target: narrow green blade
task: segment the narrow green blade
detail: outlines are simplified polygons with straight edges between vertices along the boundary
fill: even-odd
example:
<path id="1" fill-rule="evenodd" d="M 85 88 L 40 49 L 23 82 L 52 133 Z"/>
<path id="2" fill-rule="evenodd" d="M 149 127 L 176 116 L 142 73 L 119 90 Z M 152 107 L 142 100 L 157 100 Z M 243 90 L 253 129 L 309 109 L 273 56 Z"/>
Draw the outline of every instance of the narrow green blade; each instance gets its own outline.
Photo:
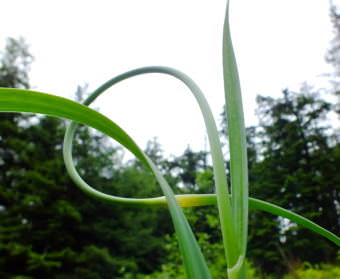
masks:
<path id="1" fill-rule="evenodd" d="M 245 258 L 247 242 L 248 212 L 248 177 L 247 156 L 246 139 L 244 119 L 242 104 L 242 99 L 237 66 L 231 39 L 229 21 L 229 1 L 227 1 L 227 5 L 223 33 L 223 60 L 224 82 L 226 105 L 226 115 L 228 130 L 230 158 L 231 193 L 233 215 L 237 234 L 240 235 L 238 241 L 240 257 Z"/>
<path id="2" fill-rule="evenodd" d="M 254 210 L 259 210 L 267 212 L 277 216 L 280 216 L 288 219 L 293 222 L 306 228 L 326 238 L 334 243 L 340 247 L 340 238 L 333 233 L 320 226 L 306 218 L 289 210 L 283 208 L 277 205 L 268 202 L 253 198 L 249 198 L 249 208 Z M 216 194 L 197 194 L 195 195 L 177 195 L 175 196 L 179 203 L 181 207 L 193 207 L 214 205 L 217 203 Z M 156 197 L 158 206 L 166 206 L 166 201 L 164 197 Z M 156 202 L 152 205 L 156 207 Z"/>
<path id="3" fill-rule="evenodd" d="M 165 180 L 149 158 L 145 155 L 128 135 L 117 125 L 109 119 L 97 112 L 85 106 L 63 98 L 43 93 L 25 90 L 0 88 L 0 111 L 9 112 L 24 112 L 39 113 L 69 119 L 92 127 L 116 140 L 129 150 L 148 167 L 154 174 L 160 185 L 163 192 L 166 197 L 177 236 L 188 278 L 193 279 L 209 279 L 211 276 L 205 261 L 192 231 L 180 207 L 177 202 L 171 189 Z M 75 180 L 76 183 L 80 182 Z"/>
<path id="4" fill-rule="evenodd" d="M 293 222 L 306 228 L 328 239 L 340 247 L 340 238 L 334 234 L 313 222 L 306 218 L 293 212 L 268 202 L 257 199 L 249 199 L 250 204 L 249 204 L 251 208 L 260 210 L 265 211 L 272 214 L 286 218 Z"/>

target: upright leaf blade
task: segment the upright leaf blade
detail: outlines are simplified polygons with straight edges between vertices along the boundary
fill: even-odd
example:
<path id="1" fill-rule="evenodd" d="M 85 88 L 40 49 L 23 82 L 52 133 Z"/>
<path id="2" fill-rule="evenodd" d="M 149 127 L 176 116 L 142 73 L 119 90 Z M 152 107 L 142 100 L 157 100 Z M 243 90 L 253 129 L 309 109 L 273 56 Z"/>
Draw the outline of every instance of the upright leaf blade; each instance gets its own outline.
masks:
<path id="1" fill-rule="evenodd" d="M 227 3 L 223 34 L 223 59 L 224 81 L 226 105 L 226 115 L 228 130 L 230 157 L 231 194 L 232 201 L 233 215 L 237 232 L 240 236 L 238 241 L 240 256 L 244 258 L 246 253 L 248 218 L 248 178 L 247 155 L 245 128 L 240 83 L 238 73 L 237 66 L 231 39 L 229 21 L 229 0 Z"/>

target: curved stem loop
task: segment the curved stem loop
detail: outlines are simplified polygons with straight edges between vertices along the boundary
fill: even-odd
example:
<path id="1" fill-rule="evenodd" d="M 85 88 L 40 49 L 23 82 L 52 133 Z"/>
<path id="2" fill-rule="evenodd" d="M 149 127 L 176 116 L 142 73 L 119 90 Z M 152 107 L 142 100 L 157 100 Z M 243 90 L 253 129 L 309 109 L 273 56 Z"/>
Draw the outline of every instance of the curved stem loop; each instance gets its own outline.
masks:
<path id="1" fill-rule="evenodd" d="M 217 196 L 217 203 L 220 219 L 224 244 L 226 248 L 226 255 L 229 266 L 234 266 L 239 258 L 239 248 L 235 230 L 231 205 L 228 195 L 227 179 L 225 169 L 223 156 L 217 128 L 209 105 L 200 89 L 194 81 L 187 75 L 173 68 L 160 66 L 151 66 L 136 69 L 126 72 L 117 76 L 105 83 L 97 89 L 84 101 L 83 105 L 89 105 L 98 97 L 109 88 L 122 81 L 138 75 L 153 73 L 167 74 L 176 78 L 183 82 L 190 90 L 194 96 L 199 106 L 202 113 L 207 131 L 212 157 L 215 183 Z M 74 121 L 68 127 L 66 131 L 63 151 L 65 164 L 68 172 L 76 184 L 89 194 L 99 197 L 100 193 L 87 184 L 79 175 L 73 163 L 72 154 L 72 141 L 77 125 Z M 118 202 L 125 203 L 124 199 L 117 197 L 111 197 Z M 144 200 L 145 203 L 151 203 L 155 200 Z M 110 198 L 105 195 L 103 198 L 106 199 Z"/>

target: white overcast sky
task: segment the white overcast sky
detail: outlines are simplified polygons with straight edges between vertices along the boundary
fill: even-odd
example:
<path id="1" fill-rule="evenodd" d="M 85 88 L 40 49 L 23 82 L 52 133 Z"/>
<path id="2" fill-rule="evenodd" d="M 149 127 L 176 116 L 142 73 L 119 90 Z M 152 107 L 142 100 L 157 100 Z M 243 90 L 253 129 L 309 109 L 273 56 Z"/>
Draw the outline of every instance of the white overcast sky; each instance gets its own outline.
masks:
<path id="1" fill-rule="evenodd" d="M 77 85 L 88 83 L 90 91 L 119 73 L 138 67 L 149 65 L 164 65 L 177 68 L 191 76 L 202 89 L 212 107 L 217 122 L 221 122 L 220 114 L 224 101 L 221 59 L 222 31 L 225 1 L 191 0 L 144 0 L 48 1 L 0 0 L 1 13 L 0 20 L 0 48 L 4 46 L 6 37 L 24 37 L 31 46 L 30 51 L 35 57 L 30 76 L 33 89 L 73 99 Z M 324 55 L 332 37 L 329 15 L 329 4 L 327 0 L 233 0 L 231 4 L 232 35 L 239 66 L 247 125 L 255 124 L 255 98 L 257 94 L 279 96 L 283 88 L 298 88 L 303 81 L 314 81 L 317 76 L 332 71 L 331 67 L 324 62 Z M 105 94 L 94 105 L 123 128 L 144 148 L 147 140 L 157 136 L 166 153 L 180 155 L 189 144 L 196 150 L 203 149 L 205 130 L 202 119 L 192 96 L 177 80 L 161 75 L 147 75 L 123 82 Z"/>

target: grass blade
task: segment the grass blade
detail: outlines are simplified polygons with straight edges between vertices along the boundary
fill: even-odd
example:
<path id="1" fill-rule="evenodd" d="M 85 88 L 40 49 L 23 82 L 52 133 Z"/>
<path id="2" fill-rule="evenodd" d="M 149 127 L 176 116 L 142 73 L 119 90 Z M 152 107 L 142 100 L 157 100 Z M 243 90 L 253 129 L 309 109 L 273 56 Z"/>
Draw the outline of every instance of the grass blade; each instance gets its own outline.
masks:
<path id="1" fill-rule="evenodd" d="M 280 216 L 288 219 L 293 222 L 306 228 L 326 238 L 340 247 L 340 238 L 331 232 L 322 227 L 318 225 L 312 221 L 304 217 L 289 210 L 283 208 L 279 206 L 268 202 L 253 198 L 249 198 L 249 208 L 253 210 L 259 210 L 267 212 L 277 216 Z M 181 207 L 189 207 L 204 206 L 215 205 L 217 202 L 215 194 L 201 194 L 197 195 L 176 195 L 176 199 L 177 199 Z M 157 200 L 159 202 L 159 206 L 166 206 L 166 201 L 163 197 L 158 197 Z M 156 202 L 154 205 L 156 206 Z"/>
<path id="2" fill-rule="evenodd" d="M 240 235 L 238 241 L 240 256 L 244 258 L 246 253 L 248 218 L 248 178 L 247 157 L 246 140 L 244 118 L 242 104 L 242 99 L 237 66 L 231 39 L 229 21 L 229 1 L 227 1 L 227 5 L 223 33 L 223 59 L 224 81 L 226 105 L 226 115 L 228 130 L 230 156 L 231 194 L 233 213 L 237 234 Z"/>
<path id="3" fill-rule="evenodd" d="M 285 209 L 281 207 L 268 202 L 256 199 L 249 199 L 250 207 L 254 209 L 265 211 L 272 214 L 286 218 L 293 222 L 306 228 L 328 239 L 334 243 L 338 246 L 340 246 L 340 238 L 334 234 L 313 222 L 306 218 L 291 211 Z"/>
<path id="4" fill-rule="evenodd" d="M 177 202 L 171 189 L 161 174 L 157 169 L 149 158 L 145 155 L 128 135 L 117 125 L 109 119 L 97 112 L 85 106 L 63 98 L 43 93 L 25 90 L 0 88 L 0 111 L 9 112 L 23 112 L 40 113 L 53 116 L 65 118 L 87 125 L 96 129 L 116 140 L 128 149 L 150 169 L 154 174 L 160 185 L 163 192 L 167 199 L 169 210 L 172 218 L 182 255 L 188 278 L 193 279 L 209 279 L 211 276 L 205 261 L 192 231 L 180 207 Z M 92 188 L 87 184 L 83 186 Z M 100 198 L 97 194 L 95 197 Z M 96 194 L 100 193 L 97 190 Z M 76 183 L 80 182 L 75 180 Z"/>

